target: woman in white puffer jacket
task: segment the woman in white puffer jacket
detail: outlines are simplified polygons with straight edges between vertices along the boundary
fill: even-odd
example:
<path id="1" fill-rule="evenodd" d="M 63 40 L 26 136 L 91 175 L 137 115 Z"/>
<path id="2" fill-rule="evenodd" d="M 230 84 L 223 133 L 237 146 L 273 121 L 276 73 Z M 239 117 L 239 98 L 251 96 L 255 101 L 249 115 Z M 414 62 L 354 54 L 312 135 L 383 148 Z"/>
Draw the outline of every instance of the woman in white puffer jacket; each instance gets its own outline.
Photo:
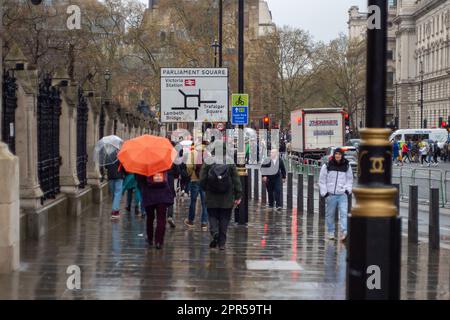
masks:
<path id="1" fill-rule="evenodd" d="M 348 203 L 348 195 L 352 193 L 353 179 L 353 172 L 348 160 L 344 156 L 343 149 L 337 148 L 334 152 L 333 156 L 328 163 L 323 165 L 320 172 L 319 182 L 320 194 L 321 196 L 326 198 L 326 218 L 328 237 L 330 240 L 334 240 L 335 227 L 335 223 L 334 219 L 336 208 L 339 208 L 339 213 L 341 240 L 344 241 L 347 236 L 347 225 Z"/>

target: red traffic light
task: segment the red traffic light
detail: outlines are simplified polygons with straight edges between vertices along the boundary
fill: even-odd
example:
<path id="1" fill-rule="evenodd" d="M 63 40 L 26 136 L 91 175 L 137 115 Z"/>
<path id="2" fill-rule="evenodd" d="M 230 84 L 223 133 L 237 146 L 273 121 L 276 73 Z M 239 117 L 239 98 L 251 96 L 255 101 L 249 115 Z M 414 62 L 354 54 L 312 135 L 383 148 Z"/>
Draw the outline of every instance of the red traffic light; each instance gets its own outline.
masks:
<path id="1" fill-rule="evenodd" d="M 444 129 L 447 125 L 447 124 L 444 120 L 441 124 L 441 125 Z"/>
<path id="2" fill-rule="evenodd" d="M 344 113 L 344 117 L 346 120 L 349 119 L 349 114 L 348 113 Z"/>
<path id="3" fill-rule="evenodd" d="M 266 124 L 268 124 L 270 121 L 269 117 L 264 117 L 263 122 Z"/>

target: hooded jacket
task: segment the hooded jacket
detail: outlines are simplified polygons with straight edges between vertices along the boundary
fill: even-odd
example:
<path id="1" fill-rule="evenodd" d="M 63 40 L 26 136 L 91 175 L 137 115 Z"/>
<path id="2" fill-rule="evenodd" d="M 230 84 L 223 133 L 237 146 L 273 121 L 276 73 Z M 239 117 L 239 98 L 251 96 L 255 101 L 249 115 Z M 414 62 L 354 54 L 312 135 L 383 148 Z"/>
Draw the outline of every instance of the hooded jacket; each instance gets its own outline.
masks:
<path id="1" fill-rule="evenodd" d="M 320 195 L 323 197 L 327 195 L 327 193 L 331 195 L 341 195 L 346 193 L 344 192 L 352 193 L 353 181 L 353 174 L 352 169 L 347 159 L 343 157 L 339 164 L 334 158 L 334 156 L 328 163 L 323 165 L 320 172 L 319 183 Z"/>

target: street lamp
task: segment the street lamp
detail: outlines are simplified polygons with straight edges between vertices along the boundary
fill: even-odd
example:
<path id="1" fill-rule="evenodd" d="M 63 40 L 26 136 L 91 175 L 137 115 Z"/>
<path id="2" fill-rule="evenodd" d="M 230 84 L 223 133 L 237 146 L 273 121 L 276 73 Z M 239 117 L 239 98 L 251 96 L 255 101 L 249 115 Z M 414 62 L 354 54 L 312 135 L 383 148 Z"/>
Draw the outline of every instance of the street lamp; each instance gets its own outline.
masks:
<path id="1" fill-rule="evenodd" d="M 104 73 L 104 77 L 106 85 L 106 95 L 108 95 L 109 87 L 108 85 L 110 80 L 111 80 L 111 73 L 109 69 L 106 69 Z"/>
<path id="2" fill-rule="evenodd" d="M 395 82 L 395 106 L 394 119 L 394 123 L 395 129 L 399 129 L 399 116 L 398 99 L 398 82 Z"/>
<path id="3" fill-rule="evenodd" d="M 421 128 L 424 128 L 423 121 L 423 112 L 424 102 L 423 91 L 424 83 L 423 79 L 424 77 L 423 62 L 424 61 L 420 60 L 420 78 L 421 76 L 420 85 L 420 114 L 420 124 Z"/>
<path id="4" fill-rule="evenodd" d="M 217 57 L 220 46 L 220 45 L 217 40 L 214 40 L 214 42 L 211 46 L 214 50 L 214 66 L 216 69 L 217 65 Z"/>

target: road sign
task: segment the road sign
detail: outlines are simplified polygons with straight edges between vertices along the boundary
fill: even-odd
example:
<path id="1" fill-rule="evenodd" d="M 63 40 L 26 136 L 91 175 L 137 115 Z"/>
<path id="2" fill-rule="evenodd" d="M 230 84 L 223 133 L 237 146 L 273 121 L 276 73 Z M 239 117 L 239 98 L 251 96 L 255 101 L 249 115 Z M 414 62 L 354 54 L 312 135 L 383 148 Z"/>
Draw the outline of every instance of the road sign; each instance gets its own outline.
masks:
<path id="1" fill-rule="evenodd" d="M 161 68 L 161 122 L 228 122 L 228 68 Z"/>
<path id="2" fill-rule="evenodd" d="M 249 111 L 249 95 L 247 94 L 233 94 L 232 97 L 232 125 L 248 125 Z"/>

